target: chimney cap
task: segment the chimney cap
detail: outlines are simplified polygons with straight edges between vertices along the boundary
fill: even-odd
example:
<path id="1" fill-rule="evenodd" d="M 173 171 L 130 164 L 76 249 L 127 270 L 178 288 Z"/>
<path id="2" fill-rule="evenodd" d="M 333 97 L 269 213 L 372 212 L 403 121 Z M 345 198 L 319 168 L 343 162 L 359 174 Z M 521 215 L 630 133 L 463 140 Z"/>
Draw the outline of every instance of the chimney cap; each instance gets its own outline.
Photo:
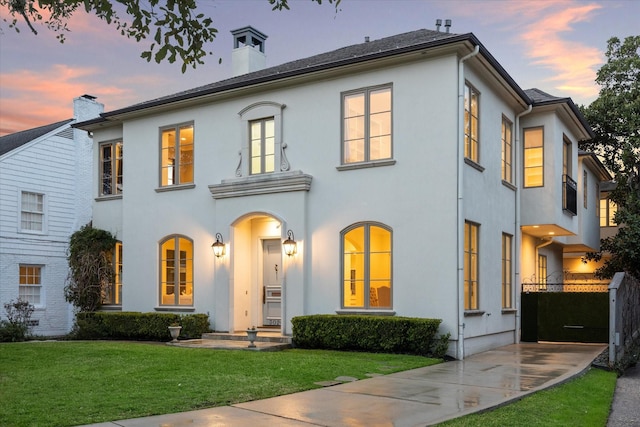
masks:
<path id="1" fill-rule="evenodd" d="M 251 46 L 253 47 L 257 46 L 260 51 L 264 53 L 264 43 L 268 36 L 256 29 L 251 26 L 246 26 L 241 28 L 230 31 L 234 38 L 234 49 L 237 49 L 241 44 Z"/>

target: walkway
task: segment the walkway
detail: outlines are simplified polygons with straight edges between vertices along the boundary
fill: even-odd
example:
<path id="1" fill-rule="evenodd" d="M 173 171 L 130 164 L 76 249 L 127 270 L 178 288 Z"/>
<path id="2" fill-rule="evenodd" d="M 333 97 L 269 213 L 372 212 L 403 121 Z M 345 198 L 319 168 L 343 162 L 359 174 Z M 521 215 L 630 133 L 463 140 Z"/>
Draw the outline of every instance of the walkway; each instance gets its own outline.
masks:
<path id="1" fill-rule="evenodd" d="M 605 345 L 574 344 L 522 343 L 507 346 L 471 356 L 462 361 L 454 361 L 428 367 L 262 400 L 189 412 L 95 424 L 91 427 L 146 427 L 217 426 L 252 427 L 265 425 L 274 426 L 390 426 L 401 427 L 426 426 L 500 405 L 530 393 L 565 381 L 585 371 L 597 355 L 604 351 Z"/>
<path id="2" fill-rule="evenodd" d="M 622 376 L 617 379 L 616 386 L 610 416 L 608 422 L 607 427 L 625 427 L 640 426 L 640 365 L 636 365 L 627 369 Z"/>

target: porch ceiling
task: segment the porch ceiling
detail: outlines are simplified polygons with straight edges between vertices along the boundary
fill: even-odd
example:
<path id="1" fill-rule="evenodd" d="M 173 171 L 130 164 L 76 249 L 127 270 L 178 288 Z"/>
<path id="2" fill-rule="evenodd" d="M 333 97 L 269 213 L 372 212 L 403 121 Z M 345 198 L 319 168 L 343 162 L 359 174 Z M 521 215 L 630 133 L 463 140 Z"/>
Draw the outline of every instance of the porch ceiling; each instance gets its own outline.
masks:
<path id="1" fill-rule="evenodd" d="M 598 250 L 596 249 L 584 244 L 570 244 L 568 245 L 564 245 L 563 248 L 563 253 L 576 253 L 595 252 Z"/>
<path id="2" fill-rule="evenodd" d="M 566 229 L 555 224 L 538 224 L 534 225 L 524 225 L 520 227 L 523 233 L 539 238 L 557 236 L 571 236 L 575 234 Z"/>

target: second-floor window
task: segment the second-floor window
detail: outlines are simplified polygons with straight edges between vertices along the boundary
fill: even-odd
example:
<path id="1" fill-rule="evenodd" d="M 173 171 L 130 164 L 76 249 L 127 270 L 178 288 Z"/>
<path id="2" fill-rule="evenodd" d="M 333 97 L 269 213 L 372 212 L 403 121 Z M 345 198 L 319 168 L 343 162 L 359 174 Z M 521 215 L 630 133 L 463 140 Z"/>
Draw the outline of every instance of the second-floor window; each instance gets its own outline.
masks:
<path id="1" fill-rule="evenodd" d="M 275 171 L 275 126 L 274 117 L 270 118 L 250 121 L 250 157 L 251 161 L 250 166 L 250 172 L 253 176 L 255 174 L 270 173 Z"/>
<path id="2" fill-rule="evenodd" d="M 121 194 L 123 190 L 123 145 L 121 141 L 105 142 L 100 144 L 100 196 Z"/>
<path id="3" fill-rule="evenodd" d="M 476 89 L 468 84 L 465 84 L 464 95 L 464 109 L 465 153 L 465 157 L 477 163 L 479 160 L 479 94 Z"/>
<path id="4" fill-rule="evenodd" d="M 390 159 L 392 155 L 392 91 L 390 86 L 363 89 L 343 94 L 342 103 L 343 131 L 342 164 L 348 164 Z"/>
<path id="5" fill-rule="evenodd" d="M 24 191 L 21 193 L 20 230 L 28 232 L 45 232 L 45 212 L 44 208 L 45 198 L 44 194 Z"/>
<path id="6" fill-rule="evenodd" d="M 615 214 L 617 210 L 617 206 L 616 203 L 607 198 L 599 199 L 600 205 L 600 227 L 613 227 L 618 226 L 614 219 Z"/>
<path id="7" fill-rule="evenodd" d="M 512 123 L 507 118 L 503 116 L 502 121 L 501 139 L 502 151 L 502 180 L 509 183 L 513 183 L 513 179 L 512 166 L 513 162 L 512 139 Z"/>
<path id="8" fill-rule="evenodd" d="M 542 187 L 544 184 L 544 148 L 543 127 L 533 128 L 524 129 L 524 187 Z"/>
<path id="9" fill-rule="evenodd" d="M 167 127 L 161 130 L 161 186 L 168 186 L 193 183 L 194 177 L 194 128 L 193 124 L 183 124 L 178 126 Z"/>

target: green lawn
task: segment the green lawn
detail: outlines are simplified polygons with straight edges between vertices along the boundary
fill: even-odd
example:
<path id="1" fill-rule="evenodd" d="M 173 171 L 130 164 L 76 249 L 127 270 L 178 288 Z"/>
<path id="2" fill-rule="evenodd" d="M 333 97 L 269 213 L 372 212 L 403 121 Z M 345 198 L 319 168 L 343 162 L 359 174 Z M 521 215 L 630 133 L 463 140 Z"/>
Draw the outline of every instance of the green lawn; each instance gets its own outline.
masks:
<path id="1" fill-rule="evenodd" d="M 92 342 L 33 342 L 0 344 L 0 426 L 70 426 L 184 411 L 260 399 L 316 388 L 315 382 L 332 380 L 339 376 L 350 376 L 362 379 L 369 373 L 385 374 L 435 364 L 438 360 L 417 356 L 306 350 L 295 349 L 277 352 L 258 352 L 183 348 L 150 343 Z"/>
<path id="2" fill-rule="evenodd" d="M 606 426 L 616 384 L 616 373 L 595 369 L 591 369 L 584 375 L 562 385 L 532 394 L 515 403 L 484 413 L 470 415 L 452 420 L 438 425 L 444 427 L 474 427 L 478 426 L 489 427 L 518 427 L 525 426 L 530 427 L 569 426 L 602 427 Z"/>

